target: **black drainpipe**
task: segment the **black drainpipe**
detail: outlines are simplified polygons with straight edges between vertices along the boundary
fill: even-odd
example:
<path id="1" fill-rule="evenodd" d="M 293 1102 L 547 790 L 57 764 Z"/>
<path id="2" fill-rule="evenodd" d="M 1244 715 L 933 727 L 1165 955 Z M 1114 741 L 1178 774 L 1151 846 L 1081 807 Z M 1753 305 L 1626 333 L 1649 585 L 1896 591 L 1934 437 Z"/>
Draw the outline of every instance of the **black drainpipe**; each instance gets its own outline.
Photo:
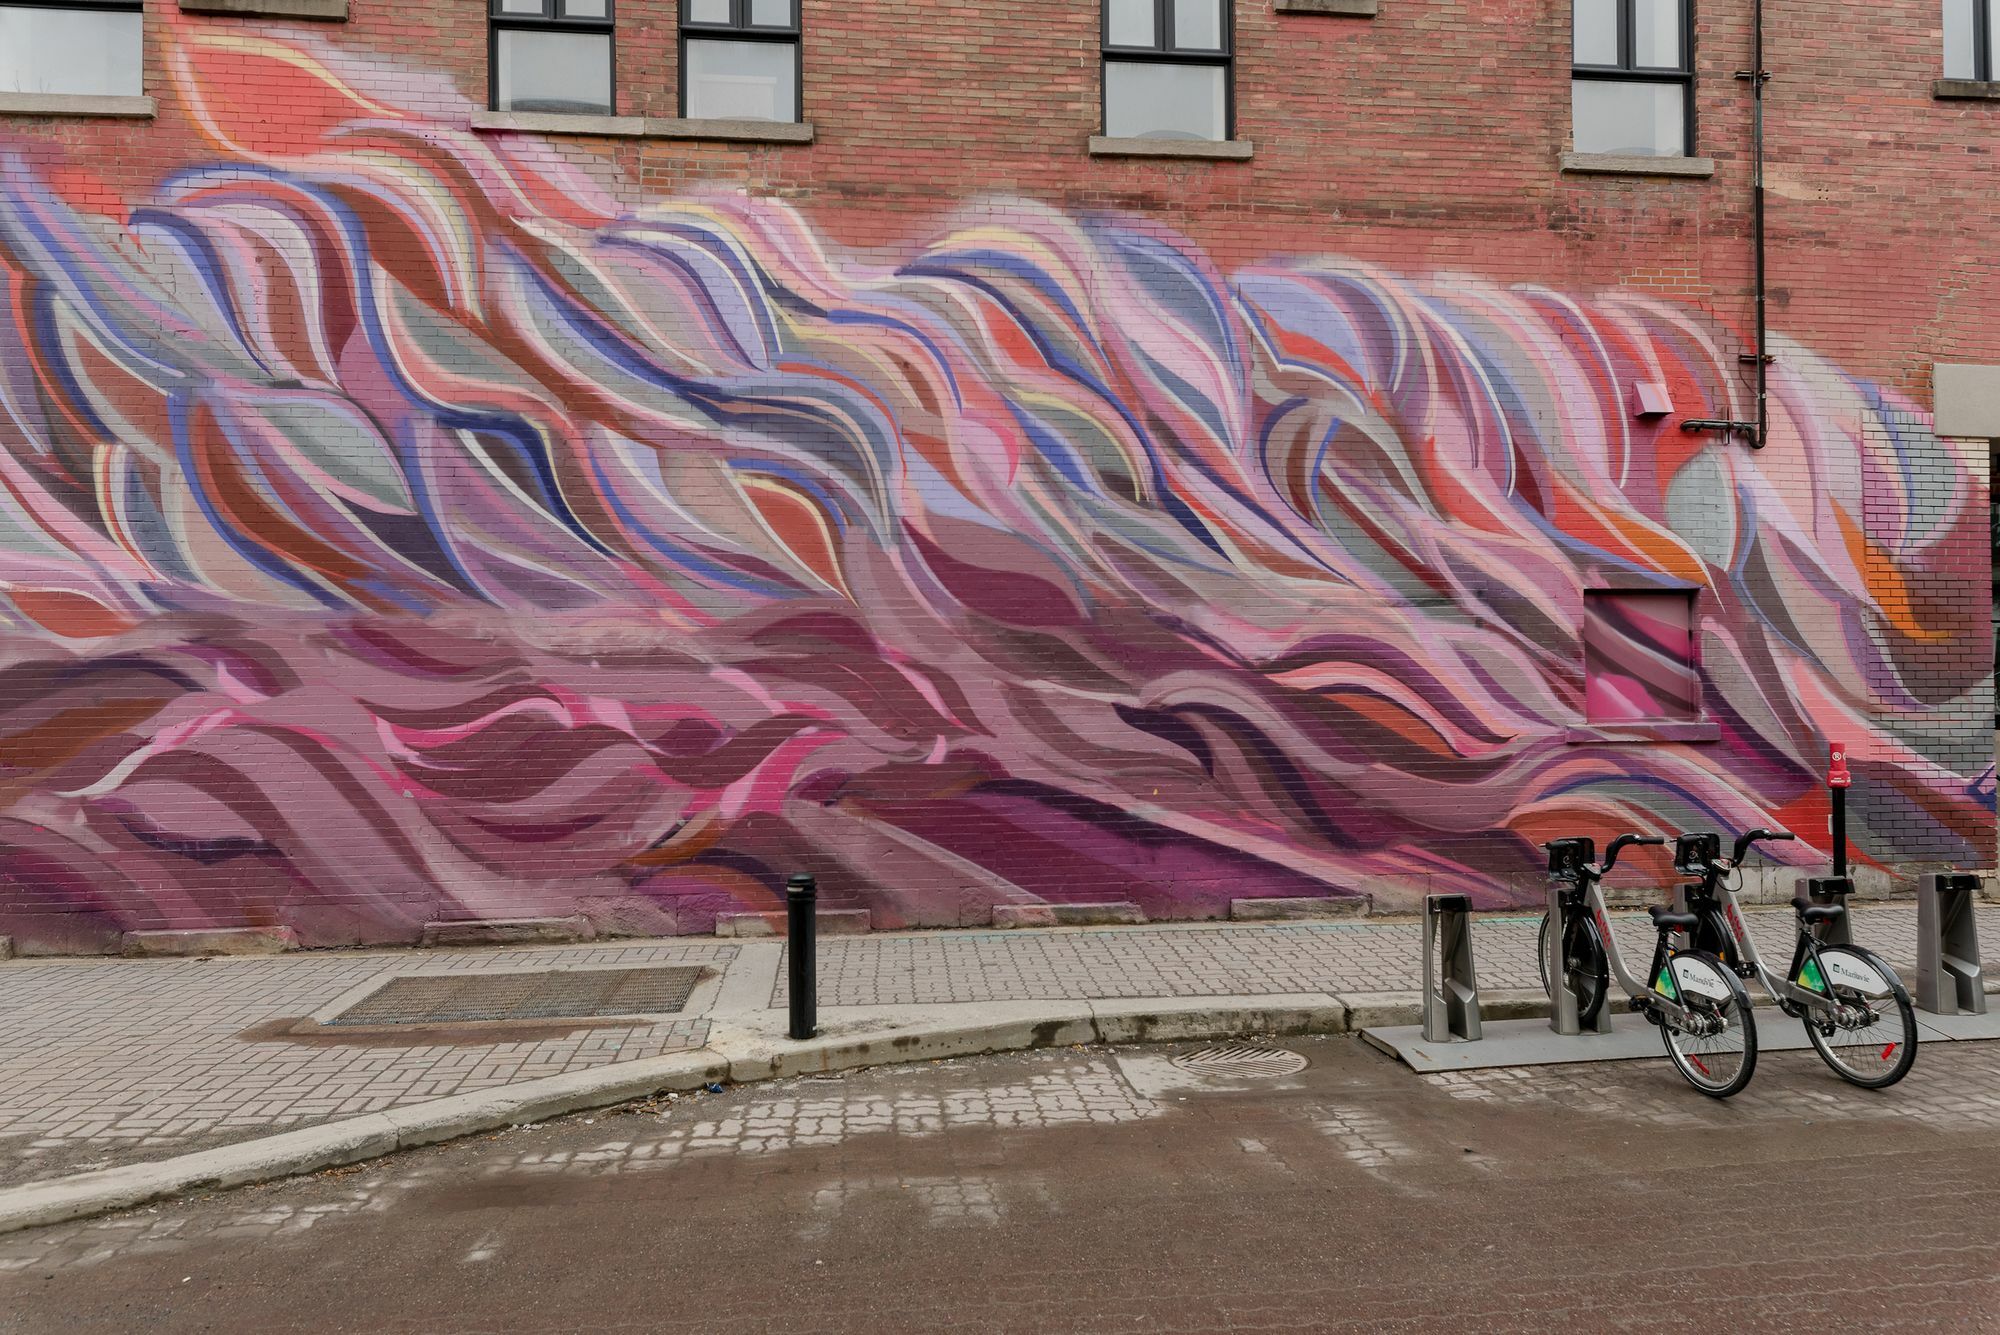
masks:
<path id="1" fill-rule="evenodd" d="M 1742 355 L 1739 360 L 1756 366 L 1756 419 L 1751 422 L 1717 419 L 1687 419 L 1680 426 L 1685 432 L 1717 431 L 1744 436 L 1753 449 L 1762 449 L 1768 443 L 1769 423 L 1768 371 L 1772 358 L 1768 351 L 1766 251 L 1766 208 L 1764 130 L 1764 87 L 1770 76 L 1764 65 L 1763 0 L 1752 0 L 1752 69 L 1737 72 L 1735 77 L 1750 82 L 1753 91 L 1752 128 L 1754 292 L 1756 334 L 1755 353 Z"/>

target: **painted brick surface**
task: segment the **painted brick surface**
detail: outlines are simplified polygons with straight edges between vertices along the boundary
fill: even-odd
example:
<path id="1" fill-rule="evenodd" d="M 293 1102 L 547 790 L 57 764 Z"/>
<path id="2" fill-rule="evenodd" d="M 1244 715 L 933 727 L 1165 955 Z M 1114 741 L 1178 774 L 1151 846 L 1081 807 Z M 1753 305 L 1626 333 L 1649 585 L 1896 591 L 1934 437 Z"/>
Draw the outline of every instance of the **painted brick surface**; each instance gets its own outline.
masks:
<path id="1" fill-rule="evenodd" d="M 868 911 L 877 927 L 988 923 L 997 904 L 1134 902 L 1151 918 L 1225 915 L 1235 900 L 1466 891 L 1488 905 L 1534 894 L 1540 841 L 1563 834 L 1789 824 L 1802 867 L 1823 860 L 1825 741 L 1851 743 L 1860 849 L 1894 870 L 1994 860 L 1987 446 L 1930 432 L 1932 362 L 1997 363 L 1990 105 L 1936 100 L 1937 6 L 1769 0 L 1774 433 L 1765 451 L 1677 430 L 1680 418 L 1749 416 L 1745 3 L 1699 9 L 1700 180 L 1568 175 L 1567 4 L 1395 2 L 1364 21 L 1237 4 L 1239 162 L 1090 158 L 1099 80 L 1094 5 L 805 4 L 805 146 L 475 132 L 487 93 L 480 6 L 355 6 L 340 26 L 148 11 L 150 123 L 0 118 L 0 767 L 0 927 L 28 950 L 103 949 L 123 931 L 288 925 L 308 944 L 413 939 L 426 921 L 584 916 L 601 931 L 707 931 L 720 913 L 776 911 L 789 871 L 816 871 L 825 908 Z M 1582 729 L 1585 589 L 1695 587 L 1707 741 L 1649 742 Z M 676 117 L 674 6 L 620 5 L 620 115 Z M 1666 385 L 1673 413 L 1633 418 L 1634 384 Z"/>

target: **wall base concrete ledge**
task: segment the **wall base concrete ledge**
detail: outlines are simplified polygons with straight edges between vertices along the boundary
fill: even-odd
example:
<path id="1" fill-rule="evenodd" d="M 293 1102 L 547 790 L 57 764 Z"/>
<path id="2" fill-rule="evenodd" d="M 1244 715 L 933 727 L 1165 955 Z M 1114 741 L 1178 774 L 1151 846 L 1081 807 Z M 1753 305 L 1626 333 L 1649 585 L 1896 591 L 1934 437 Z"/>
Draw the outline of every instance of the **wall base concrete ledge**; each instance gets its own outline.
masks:
<path id="1" fill-rule="evenodd" d="M 298 939 L 292 928 L 283 926 L 166 930 L 127 931 L 119 941 L 122 955 L 138 958 L 219 955 L 229 956 L 278 954 L 298 949 Z"/>
<path id="2" fill-rule="evenodd" d="M 557 944 L 594 940 L 596 934 L 591 922 L 580 914 L 567 917 L 426 922 L 422 930 L 421 946 L 425 948 L 487 946 L 542 943 Z"/>

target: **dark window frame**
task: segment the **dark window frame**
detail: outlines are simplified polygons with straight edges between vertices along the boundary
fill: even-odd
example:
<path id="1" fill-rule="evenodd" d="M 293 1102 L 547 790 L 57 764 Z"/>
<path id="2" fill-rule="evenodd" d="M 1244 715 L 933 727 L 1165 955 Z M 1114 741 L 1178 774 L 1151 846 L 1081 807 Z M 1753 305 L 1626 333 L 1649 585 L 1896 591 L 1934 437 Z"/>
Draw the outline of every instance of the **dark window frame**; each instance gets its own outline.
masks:
<path id="1" fill-rule="evenodd" d="M 1972 42 L 1973 71 L 1970 79 L 1980 82 L 1991 82 L 1995 80 L 1992 43 L 1993 9 L 1994 0 L 1971 0 L 1973 21 Z"/>
<path id="2" fill-rule="evenodd" d="M 1694 588 L 1636 587 L 1587 587 L 1583 590 L 1584 615 L 1579 634 L 1579 647 L 1582 655 L 1581 676 L 1584 692 L 1582 708 L 1586 725 L 1595 728 L 1654 727 L 1707 722 L 1710 717 L 1702 648 L 1704 607 L 1701 589 Z M 1588 698 L 1593 677 L 1590 668 L 1591 652 L 1588 635 L 1593 600 L 1624 598 L 1668 597 L 1685 598 L 1688 611 L 1689 643 L 1685 665 L 1689 687 L 1689 713 L 1684 717 L 1665 715 L 1636 719 L 1597 720 L 1590 717 Z"/>
<path id="3" fill-rule="evenodd" d="M 1108 135 L 1108 79 L 1104 68 L 1115 62 L 1220 66 L 1224 71 L 1224 120 L 1222 142 L 1234 141 L 1236 130 L 1234 19 L 1235 0 L 1220 0 L 1221 26 L 1220 49 L 1189 49 L 1172 46 L 1176 0 L 1154 0 L 1156 42 L 1150 46 L 1114 45 L 1110 38 L 1112 0 L 1100 0 L 1100 130 Z"/>
<path id="4" fill-rule="evenodd" d="M 1696 154 L 1697 139 L 1694 0 L 1677 0 L 1680 6 L 1681 65 L 1676 68 L 1641 66 L 1636 63 L 1636 0 L 1617 0 L 1619 63 L 1615 65 L 1589 65 L 1576 60 L 1574 16 L 1571 29 L 1572 61 L 1572 81 L 1678 84 L 1683 88 L 1683 146 L 1678 157 L 1690 157 Z"/>
<path id="5" fill-rule="evenodd" d="M 806 119 L 803 79 L 804 71 L 802 10 L 803 0 L 790 0 L 791 23 L 787 26 L 751 24 L 752 0 L 730 0 L 731 20 L 726 23 L 700 23 L 689 18 L 694 0 L 679 0 L 680 15 L 677 52 L 679 96 L 678 104 L 679 116 L 689 118 L 688 105 L 687 48 L 690 38 L 732 41 L 743 40 L 791 44 L 794 48 L 794 120 L 780 123 L 803 124 Z"/>
<path id="6" fill-rule="evenodd" d="M 617 0 L 605 0 L 605 15 L 601 18 L 579 18 L 566 15 L 568 0 L 539 0 L 541 14 L 501 13 L 503 0 L 489 0 L 488 108 L 498 112 L 499 33 L 507 29 L 546 32 L 602 33 L 610 38 L 609 110 L 605 113 L 572 113 L 617 115 L 619 89 L 618 70 L 618 40 L 616 30 Z"/>

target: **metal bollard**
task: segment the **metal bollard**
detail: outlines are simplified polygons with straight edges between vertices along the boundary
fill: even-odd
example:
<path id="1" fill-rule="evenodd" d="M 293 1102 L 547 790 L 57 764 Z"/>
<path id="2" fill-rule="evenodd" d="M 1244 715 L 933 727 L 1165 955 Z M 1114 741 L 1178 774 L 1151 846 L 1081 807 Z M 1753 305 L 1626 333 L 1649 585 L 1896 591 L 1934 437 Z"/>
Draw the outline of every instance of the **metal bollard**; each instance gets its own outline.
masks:
<path id="1" fill-rule="evenodd" d="M 1824 878 L 1809 878 L 1806 882 L 1806 896 L 1816 905 L 1847 908 L 1848 897 L 1853 891 L 1852 880 L 1844 875 Z M 1844 913 L 1833 920 L 1819 924 L 1813 929 L 1820 945 L 1853 945 L 1853 938 L 1850 916 Z"/>
<path id="2" fill-rule="evenodd" d="M 792 876 L 787 885 L 788 939 L 789 1037 L 794 1040 L 810 1039 L 816 1035 L 816 878 L 801 872 Z"/>
<path id="3" fill-rule="evenodd" d="M 1916 1004 L 1919 1009 L 1938 1015 L 1987 1013 L 1975 914 L 1979 877 L 1964 873 L 1941 873 L 1926 877 L 1918 890 L 1918 971 Z"/>
<path id="4" fill-rule="evenodd" d="M 1481 1019 L 1471 939 L 1469 898 L 1464 895 L 1427 895 L 1425 900 L 1423 969 L 1424 995 L 1423 1035 L 1427 1042 L 1474 1041 L 1481 1038 Z"/>

